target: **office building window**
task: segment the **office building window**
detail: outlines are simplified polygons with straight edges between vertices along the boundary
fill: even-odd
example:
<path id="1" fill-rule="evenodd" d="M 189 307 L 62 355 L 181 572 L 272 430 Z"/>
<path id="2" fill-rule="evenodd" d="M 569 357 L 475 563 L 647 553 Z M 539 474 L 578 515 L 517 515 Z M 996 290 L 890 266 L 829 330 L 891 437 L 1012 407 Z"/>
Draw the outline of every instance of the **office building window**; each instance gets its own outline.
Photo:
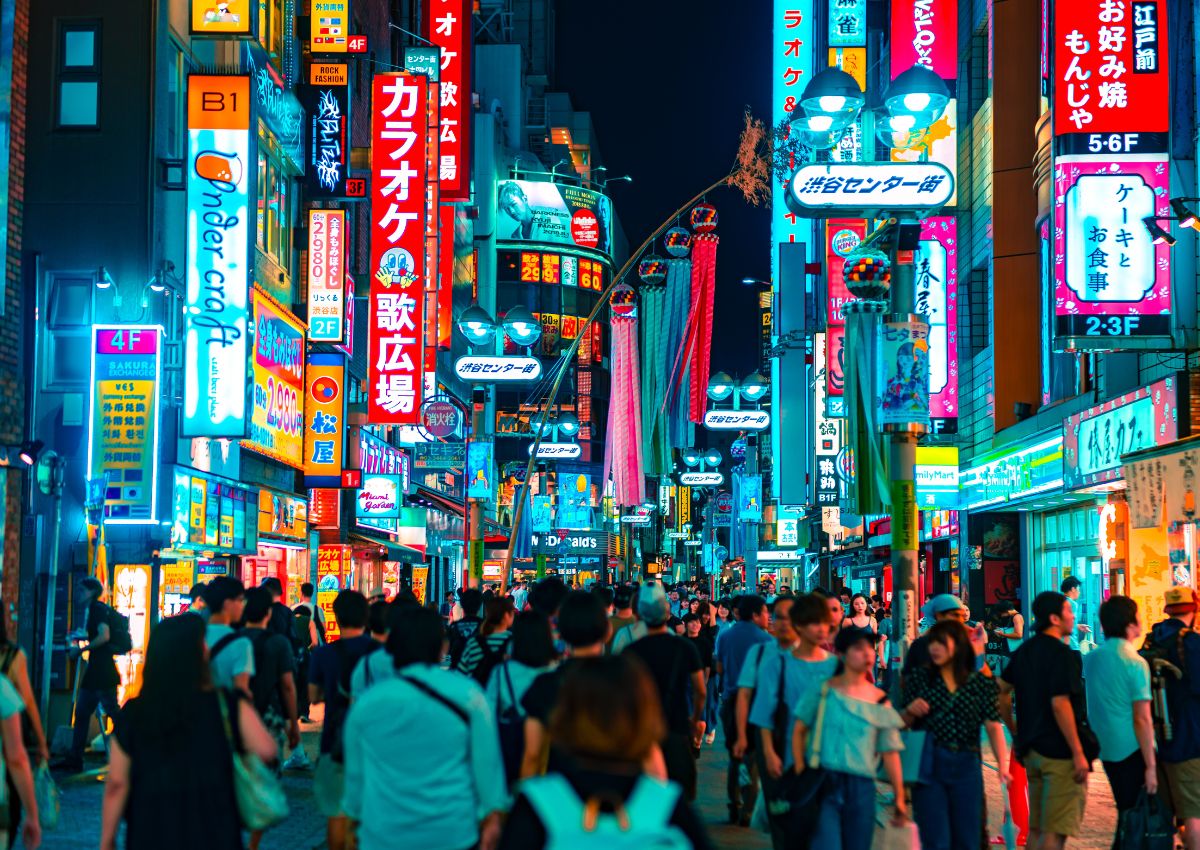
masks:
<path id="1" fill-rule="evenodd" d="M 100 62 L 100 23 L 96 21 L 77 22 L 61 23 L 59 29 L 57 78 L 56 83 L 56 127 L 74 129 L 99 128 Z"/>

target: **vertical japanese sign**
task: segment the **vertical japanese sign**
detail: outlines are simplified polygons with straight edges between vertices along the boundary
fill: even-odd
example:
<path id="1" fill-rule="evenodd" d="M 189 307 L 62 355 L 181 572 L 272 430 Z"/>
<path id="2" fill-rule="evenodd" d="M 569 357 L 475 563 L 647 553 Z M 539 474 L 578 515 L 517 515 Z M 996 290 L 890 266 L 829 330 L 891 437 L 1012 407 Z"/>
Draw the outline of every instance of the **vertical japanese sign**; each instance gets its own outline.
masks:
<path id="1" fill-rule="evenodd" d="M 1152 347 L 1171 340 L 1170 246 L 1155 243 L 1142 222 L 1148 216 L 1170 216 L 1168 159 L 1164 156 L 1110 158 L 1059 156 L 1055 165 L 1055 219 L 1054 238 L 1055 328 L 1056 348 L 1067 349 Z"/>
<path id="2" fill-rule="evenodd" d="M 958 54 L 957 35 L 958 0 L 891 0 L 891 79 L 895 78 L 915 65 L 921 65 L 946 80 L 956 79 Z"/>
<path id="3" fill-rule="evenodd" d="M 425 237 L 424 267 L 425 313 L 426 317 L 425 340 L 427 359 L 436 349 L 439 323 L 438 276 L 439 245 L 440 237 L 439 229 L 440 219 L 439 214 L 440 192 L 437 165 L 439 148 L 439 83 L 430 81 L 427 101 L 427 126 Z"/>
<path id="4" fill-rule="evenodd" d="M 246 431 L 248 302 L 251 263 L 250 242 L 249 185 L 251 177 L 250 144 L 251 109 L 249 77 L 243 76 L 192 76 L 188 77 L 187 248 L 185 331 L 185 377 L 182 437 L 243 437 Z"/>
<path id="5" fill-rule="evenodd" d="M 305 483 L 308 488 L 339 488 L 343 466 L 345 392 L 345 359 L 341 354 L 311 353 L 307 357 L 305 411 L 306 425 L 304 433 L 304 463 Z"/>
<path id="6" fill-rule="evenodd" d="M 858 246 L 866 234 L 867 222 L 861 219 L 831 219 L 826 222 L 826 319 L 827 323 L 826 344 L 826 393 L 827 415 L 838 418 L 846 416 L 844 393 L 845 383 L 845 322 L 843 307 L 854 298 L 846 287 L 843 272 L 845 257 Z"/>
<path id="7" fill-rule="evenodd" d="M 305 393 L 303 383 L 305 340 L 303 324 L 280 305 L 256 287 L 252 292 L 255 325 L 253 368 L 253 409 L 248 446 L 270 457 L 298 468 L 303 468 L 304 412 Z"/>
<path id="8" fill-rule="evenodd" d="M 923 425 L 928 427 L 930 415 L 929 406 L 929 326 L 921 321 L 887 321 L 879 325 L 877 376 L 883 391 L 879 397 L 876 419 L 881 426 L 898 426 Z"/>
<path id="9" fill-rule="evenodd" d="M 456 229 L 456 211 L 452 205 L 440 205 L 438 212 L 439 221 L 438 260 L 438 302 L 437 319 L 439 348 L 448 350 L 451 346 L 453 323 L 453 292 L 455 259 L 454 248 Z"/>
<path id="10" fill-rule="evenodd" d="M 442 201 L 465 202 L 470 201 L 470 133 L 472 89 L 471 67 L 472 43 L 472 3 L 468 0 L 425 0 L 426 39 L 441 50 L 439 101 L 440 106 L 438 172 Z"/>
<path id="11" fill-rule="evenodd" d="M 918 251 L 914 259 L 915 265 L 916 313 L 925 315 L 929 324 L 930 414 L 934 419 L 953 419 L 958 417 L 957 287 L 957 244 L 956 219 L 952 216 L 933 216 L 923 220 Z"/>
<path id="12" fill-rule="evenodd" d="M 826 333 L 814 333 L 813 350 L 813 373 L 815 378 L 813 395 L 814 459 L 815 480 L 814 487 L 816 505 L 822 507 L 837 508 L 839 504 L 839 486 L 837 466 L 837 457 L 842 448 L 842 422 L 827 415 L 826 408 Z"/>
<path id="13" fill-rule="evenodd" d="M 313 342 L 342 342 L 345 322 L 345 212 L 340 210 L 311 209 L 308 215 L 308 311 L 309 339 Z"/>
<path id="14" fill-rule="evenodd" d="M 350 0 L 312 0 L 311 17 L 310 51 L 315 54 L 347 53 L 350 22 Z"/>
<path id="15" fill-rule="evenodd" d="M 333 609 L 333 603 L 352 567 L 351 548 L 343 545 L 321 545 L 317 552 L 317 573 L 316 602 L 322 610 L 326 621 L 325 636 L 327 643 L 340 639 L 340 631 Z"/>
<path id="16" fill-rule="evenodd" d="M 787 120 L 812 75 L 814 41 L 812 0 L 773 0 L 772 34 L 772 98 L 771 123 L 776 126 Z M 803 241 L 810 232 L 810 224 L 789 211 L 785 201 L 786 193 L 785 184 L 777 182 L 773 187 L 771 221 L 771 238 L 773 246 L 780 243 Z M 779 281 L 777 249 L 772 249 L 772 278 Z"/>
<path id="17" fill-rule="evenodd" d="M 91 413 L 88 448 L 88 478 L 106 480 L 104 507 L 105 521 L 121 523 L 153 522 L 156 516 L 159 428 L 159 393 L 162 348 L 161 327 L 126 325 L 122 326 L 94 326 L 91 365 Z"/>
<path id="18" fill-rule="evenodd" d="M 373 77 L 372 164 L 371 205 L 372 224 L 371 255 L 373 275 L 370 286 L 368 321 L 369 351 L 368 422 L 380 424 L 417 424 L 422 395 L 424 319 L 423 259 L 425 250 L 426 101 L 428 84 L 426 78 L 399 74 L 380 74 Z"/>
<path id="19" fill-rule="evenodd" d="M 828 21 L 828 46 L 833 47 L 866 47 L 866 0 L 831 0 Z"/>
<path id="20" fill-rule="evenodd" d="M 303 107 L 308 130 L 307 165 L 305 176 L 306 197 L 311 200 L 346 197 L 346 184 L 351 142 L 349 136 L 349 107 L 348 66 L 343 63 L 314 63 L 310 66 L 309 85 L 300 90 L 300 100 Z"/>

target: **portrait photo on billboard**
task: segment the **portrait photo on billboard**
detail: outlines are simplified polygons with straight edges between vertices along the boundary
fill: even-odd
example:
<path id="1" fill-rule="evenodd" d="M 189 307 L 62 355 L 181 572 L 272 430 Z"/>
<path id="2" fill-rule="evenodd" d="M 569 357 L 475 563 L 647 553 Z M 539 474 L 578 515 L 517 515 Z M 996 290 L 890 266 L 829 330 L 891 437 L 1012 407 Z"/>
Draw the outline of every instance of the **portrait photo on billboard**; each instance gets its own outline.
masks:
<path id="1" fill-rule="evenodd" d="M 509 180 L 499 184 L 497 199 L 497 238 L 502 241 L 545 243 L 572 246 L 594 250 L 607 254 L 611 253 L 611 202 L 605 195 L 574 186 L 556 183 Z"/>

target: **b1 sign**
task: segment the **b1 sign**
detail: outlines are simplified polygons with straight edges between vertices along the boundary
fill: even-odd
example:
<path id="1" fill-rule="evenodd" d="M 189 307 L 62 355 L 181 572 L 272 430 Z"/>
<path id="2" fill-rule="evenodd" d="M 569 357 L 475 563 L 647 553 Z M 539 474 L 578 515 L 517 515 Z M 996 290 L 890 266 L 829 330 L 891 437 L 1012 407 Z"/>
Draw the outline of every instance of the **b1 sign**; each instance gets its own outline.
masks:
<path id="1" fill-rule="evenodd" d="M 1151 216 L 1170 217 L 1168 163 L 1165 156 L 1102 159 L 1058 156 L 1055 167 L 1055 221 L 1054 254 L 1056 347 L 1060 349 L 1109 349 L 1154 347 L 1171 339 L 1171 301 L 1170 246 L 1155 243 L 1141 220 Z"/>
<path id="2" fill-rule="evenodd" d="M 803 165 L 790 181 L 788 190 L 798 214 L 808 217 L 823 217 L 829 213 L 864 213 L 876 210 L 937 210 L 949 202 L 954 192 L 954 178 L 947 168 L 936 162 L 881 162 L 877 163 L 828 163 Z"/>

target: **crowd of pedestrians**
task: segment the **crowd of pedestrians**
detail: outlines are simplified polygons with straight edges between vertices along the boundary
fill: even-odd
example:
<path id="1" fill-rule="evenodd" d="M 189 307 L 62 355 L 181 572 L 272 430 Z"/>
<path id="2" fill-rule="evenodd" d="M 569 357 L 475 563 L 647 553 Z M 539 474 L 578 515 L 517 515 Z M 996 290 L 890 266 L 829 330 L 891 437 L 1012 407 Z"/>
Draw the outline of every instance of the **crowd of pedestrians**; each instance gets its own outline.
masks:
<path id="1" fill-rule="evenodd" d="M 327 642 L 325 617 L 307 584 L 293 610 L 270 581 L 251 589 L 220 576 L 194 591 L 192 609 L 154 626 L 137 695 L 117 708 L 115 657 L 126 651 L 129 625 L 104 603 L 104 587 L 87 578 L 79 590 L 86 614 L 78 649 L 87 652 L 72 749 L 57 768 L 78 770 L 96 709 L 112 720 L 100 847 L 159 847 L 166 833 L 180 848 L 256 848 L 268 829 L 288 815 L 281 768 L 309 769 L 330 850 L 408 845 L 438 850 L 567 847 L 586 837 L 621 836 L 632 846 L 709 848 L 710 840 L 696 813 L 697 761 L 723 737 L 730 825 L 765 831 L 776 848 L 870 850 L 880 825 L 912 836 L 906 847 L 957 850 L 1007 843 L 1043 850 L 1065 848 L 1084 829 L 1091 773 L 1103 769 L 1122 821 L 1113 847 L 1131 846 L 1149 811 L 1172 812 L 1187 850 L 1200 850 L 1200 634 L 1194 628 L 1199 599 L 1188 587 L 1166 593 L 1165 618 L 1143 637 L 1135 602 L 1115 595 L 1099 606 L 1097 635 L 1080 626 L 1073 585 L 1032 599 L 1028 625 L 1013 602 L 1000 602 L 978 623 L 957 596 L 936 595 L 923 606 L 923 632 L 893 671 L 887 637 L 891 617 L 881 599 L 845 592 L 773 590 L 713 599 L 694 585 L 651 583 L 579 590 L 552 578 L 510 589 L 469 589 L 426 608 L 407 589 L 389 601 L 345 589 L 332 602 L 339 639 Z M 7 841 L 40 842 L 48 747 L 21 650 L 0 637 L 0 730 L 7 773 Z M 1007 836 L 991 836 L 983 781 L 985 744 L 1006 793 Z M 315 762 L 304 749 L 299 723 L 324 705 Z"/>

